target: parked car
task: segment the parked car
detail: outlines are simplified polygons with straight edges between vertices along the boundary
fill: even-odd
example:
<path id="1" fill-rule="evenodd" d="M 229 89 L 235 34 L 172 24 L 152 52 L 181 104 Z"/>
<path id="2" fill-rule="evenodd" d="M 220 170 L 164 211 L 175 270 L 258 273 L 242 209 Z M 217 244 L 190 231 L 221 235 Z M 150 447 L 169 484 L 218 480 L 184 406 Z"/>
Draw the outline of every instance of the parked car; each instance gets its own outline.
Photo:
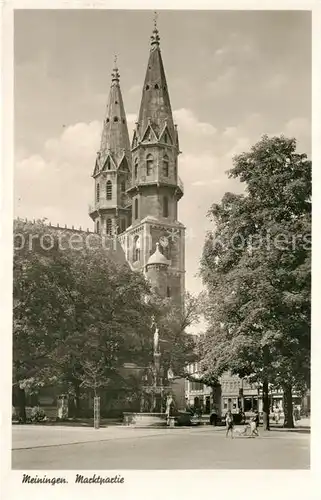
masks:
<path id="1" fill-rule="evenodd" d="M 199 425 L 200 423 L 200 416 L 190 411 L 178 411 L 178 412 L 174 414 L 175 420 L 175 424 L 179 426 L 188 426 Z"/>
<path id="2" fill-rule="evenodd" d="M 210 415 L 210 424 L 214 426 L 218 425 L 220 422 L 220 420 L 216 412 L 212 412 Z"/>
<path id="3" fill-rule="evenodd" d="M 210 424 L 215 426 L 220 425 L 224 425 L 225 423 L 226 414 L 224 414 L 221 418 L 216 412 L 212 412 L 210 415 Z M 233 413 L 233 416 L 234 424 L 239 425 L 244 425 L 246 421 L 246 418 L 244 413 L 240 412 L 238 413 Z"/>

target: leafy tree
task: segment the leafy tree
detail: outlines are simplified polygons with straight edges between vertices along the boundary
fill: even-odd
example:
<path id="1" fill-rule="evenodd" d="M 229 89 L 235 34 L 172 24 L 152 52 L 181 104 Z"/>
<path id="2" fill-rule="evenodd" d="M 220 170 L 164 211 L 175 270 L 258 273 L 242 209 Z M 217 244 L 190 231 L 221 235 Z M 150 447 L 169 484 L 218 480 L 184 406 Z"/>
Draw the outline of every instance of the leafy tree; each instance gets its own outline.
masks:
<path id="1" fill-rule="evenodd" d="M 102 241 L 99 235 L 93 249 L 86 244 L 86 233 L 79 234 L 77 247 L 69 240 L 62 245 L 60 232 L 47 226 L 41 220 L 34 224 L 17 221 L 15 225 L 14 283 L 13 356 L 13 382 L 20 396 L 21 417 L 25 421 L 25 387 L 36 391 L 40 386 L 57 384 L 72 389 L 76 399 L 76 407 L 79 411 L 81 390 L 89 365 L 97 363 L 104 368 L 101 378 L 106 382 L 111 380 L 124 382 L 118 373 L 124 362 L 139 362 L 145 358 L 152 342 L 150 305 L 144 299 L 149 293 L 149 286 L 142 275 L 131 271 L 127 265 L 114 258 L 113 251 L 98 243 Z"/>
<path id="2" fill-rule="evenodd" d="M 262 384 L 263 390 L 263 411 L 265 428 L 269 428 L 269 407 L 268 394 L 269 384 L 284 388 L 285 426 L 293 427 L 292 404 L 292 389 L 309 385 L 310 363 L 310 306 L 311 226 L 311 164 L 306 155 L 297 153 L 295 139 L 288 139 L 282 136 L 270 138 L 264 136 L 250 151 L 234 157 L 234 167 L 228 174 L 245 184 L 245 195 L 226 193 L 221 202 L 212 206 L 210 212 L 215 228 L 206 237 L 201 264 L 201 273 L 208 292 L 206 315 L 210 326 L 201 348 L 204 378 L 217 379 L 224 371 L 228 370 Z"/>
<path id="3" fill-rule="evenodd" d="M 66 304 L 62 297 L 60 284 L 66 279 L 65 269 L 56 267 L 57 245 L 57 240 L 52 250 L 50 259 L 40 243 L 41 237 L 45 242 L 45 234 L 49 234 L 43 221 L 39 221 L 35 224 L 19 221 L 15 222 L 13 274 L 13 384 L 20 409 L 20 420 L 26 421 L 25 405 L 26 399 L 26 392 L 33 392 L 44 384 L 43 378 L 40 374 L 48 368 L 48 362 L 47 355 L 54 346 L 56 333 L 61 329 L 61 320 L 64 315 Z"/>
<path id="4" fill-rule="evenodd" d="M 162 364 L 166 371 L 171 368 L 175 376 L 186 376 L 186 366 L 196 360 L 195 343 L 192 336 L 186 331 L 199 321 L 200 311 L 201 296 L 198 297 L 186 292 L 183 301 L 183 307 L 179 304 L 177 304 L 170 298 L 153 297 L 154 316 L 157 324 L 160 330 L 160 341 L 162 348 Z"/>

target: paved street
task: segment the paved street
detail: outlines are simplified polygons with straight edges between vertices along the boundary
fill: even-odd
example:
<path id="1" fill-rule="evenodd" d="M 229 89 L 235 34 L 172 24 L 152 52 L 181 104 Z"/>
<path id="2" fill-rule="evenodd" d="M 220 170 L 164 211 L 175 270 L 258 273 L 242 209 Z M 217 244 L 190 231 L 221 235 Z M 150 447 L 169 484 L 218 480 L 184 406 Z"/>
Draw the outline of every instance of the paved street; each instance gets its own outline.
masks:
<path id="1" fill-rule="evenodd" d="M 226 439 L 224 429 L 207 426 L 193 428 L 155 429 L 143 429 L 123 427 L 112 427 L 97 430 L 71 427 L 43 426 L 13 426 L 13 441 L 12 464 L 13 468 L 26 470 L 37 469 L 68 469 L 115 470 L 134 469 L 308 469 L 310 462 L 310 438 L 308 429 L 296 429 L 292 431 L 277 429 L 261 433 L 259 438 L 244 438 L 236 434 L 235 439 Z"/>

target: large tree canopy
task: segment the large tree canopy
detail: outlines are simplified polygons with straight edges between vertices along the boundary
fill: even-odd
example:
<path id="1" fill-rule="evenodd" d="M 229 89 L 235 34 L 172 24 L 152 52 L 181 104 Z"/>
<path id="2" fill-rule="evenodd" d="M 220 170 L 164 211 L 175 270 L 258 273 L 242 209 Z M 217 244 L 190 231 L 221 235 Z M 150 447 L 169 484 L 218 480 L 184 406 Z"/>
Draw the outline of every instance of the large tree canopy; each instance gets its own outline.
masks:
<path id="1" fill-rule="evenodd" d="M 206 312 L 209 328 L 201 349 L 204 378 L 215 379 L 227 370 L 263 384 L 264 398 L 264 412 L 268 413 L 267 391 L 269 383 L 284 389 L 285 397 L 286 425 L 293 425 L 291 397 L 292 387 L 301 388 L 309 384 L 310 352 L 310 287 L 311 247 L 311 164 L 306 155 L 296 153 L 296 141 L 282 136 L 270 138 L 264 136 L 250 151 L 234 157 L 234 167 L 228 174 L 245 184 L 245 195 L 226 193 L 221 202 L 212 206 L 210 213 L 215 228 L 206 237 L 201 264 L 201 272 L 208 294 Z M 265 414 L 266 424 L 268 428 L 268 418 Z"/>
<path id="2" fill-rule="evenodd" d="M 88 374 L 99 370 L 100 386 L 106 386 L 111 380 L 120 382 L 119 370 L 125 362 L 144 363 L 150 351 L 152 342 L 151 323 L 152 309 L 145 299 L 150 292 L 148 284 L 140 273 L 132 272 L 128 265 L 116 262 L 103 244 L 86 245 L 86 233 L 78 235 L 77 244 L 59 240 L 59 232 L 39 222 L 34 224 L 18 221 L 15 225 L 15 246 L 13 271 L 14 285 L 13 344 L 13 382 L 22 392 L 27 385 L 35 387 L 50 384 L 71 385 L 79 395 L 80 386 L 88 386 Z M 97 242 L 102 241 L 97 234 Z"/>
<path id="3" fill-rule="evenodd" d="M 153 304 L 155 308 L 155 320 L 160 330 L 161 338 L 162 363 L 166 369 L 172 368 L 173 373 L 177 376 L 186 376 L 186 369 L 188 365 L 196 359 L 195 344 L 193 338 L 187 331 L 199 321 L 200 310 L 200 306 L 202 299 L 202 295 L 198 296 L 186 292 L 181 303 L 177 304 L 170 298 L 153 297 Z"/>
<path id="4" fill-rule="evenodd" d="M 185 330 L 198 318 L 198 300 L 186 293 L 184 308 L 177 306 L 170 300 L 157 296 L 150 288 L 142 273 L 133 271 L 114 251 L 114 240 L 107 245 L 100 236 L 83 233 L 70 233 L 51 228 L 41 221 L 34 223 L 15 221 L 15 246 L 13 271 L 14 291 L 13 338 L 13 383 L 20 394 L 22 413 L 25 419 L 25 389 L 36 391 L 42 386 L 57 385 L 74 397 L 77 411 L 79 407 L 81 393 L 85 390 L 97 394 L 102 390 L 119 394 L 138 391 L 136 385 L 141 382 L 124 369 L 124 364 L 133 363 L 138 367 L 148 367 L 153 361 L 153 336 L 156 323 L 159 329 L 164 376 L 171 367 L 176 376 L 184 374 L 184 367 L 195 354 L 193 341 Z M 88 237 L 96 237 L 96 242 L 88 245 Z"/>

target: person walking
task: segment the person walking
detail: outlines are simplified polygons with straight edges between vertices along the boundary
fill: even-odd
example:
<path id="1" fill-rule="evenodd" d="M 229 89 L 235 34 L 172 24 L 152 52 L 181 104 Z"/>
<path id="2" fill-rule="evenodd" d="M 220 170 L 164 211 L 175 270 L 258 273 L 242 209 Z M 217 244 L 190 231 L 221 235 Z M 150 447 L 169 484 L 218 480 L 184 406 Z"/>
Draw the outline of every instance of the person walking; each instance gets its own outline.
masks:
<path id="1" fill-rule="evenodd" d="M 259 426 L 259 414 L 257 410 L 256 410 L 254 415 L 251 420 L 250 426 L 251 430 L 251 435 L 252 437 L 257 436 L 259 436 L 258 428 Z"/>
<path id="2" fill-rule="evenodd" d="M 225 420 L 226 420 L 226 437 L 228 437 L 229 432 L 231 432 L 231 436 L 233 440 L 233 433 L 234 425 L 233 416 L 230 410 L 228 410 Z"/>

